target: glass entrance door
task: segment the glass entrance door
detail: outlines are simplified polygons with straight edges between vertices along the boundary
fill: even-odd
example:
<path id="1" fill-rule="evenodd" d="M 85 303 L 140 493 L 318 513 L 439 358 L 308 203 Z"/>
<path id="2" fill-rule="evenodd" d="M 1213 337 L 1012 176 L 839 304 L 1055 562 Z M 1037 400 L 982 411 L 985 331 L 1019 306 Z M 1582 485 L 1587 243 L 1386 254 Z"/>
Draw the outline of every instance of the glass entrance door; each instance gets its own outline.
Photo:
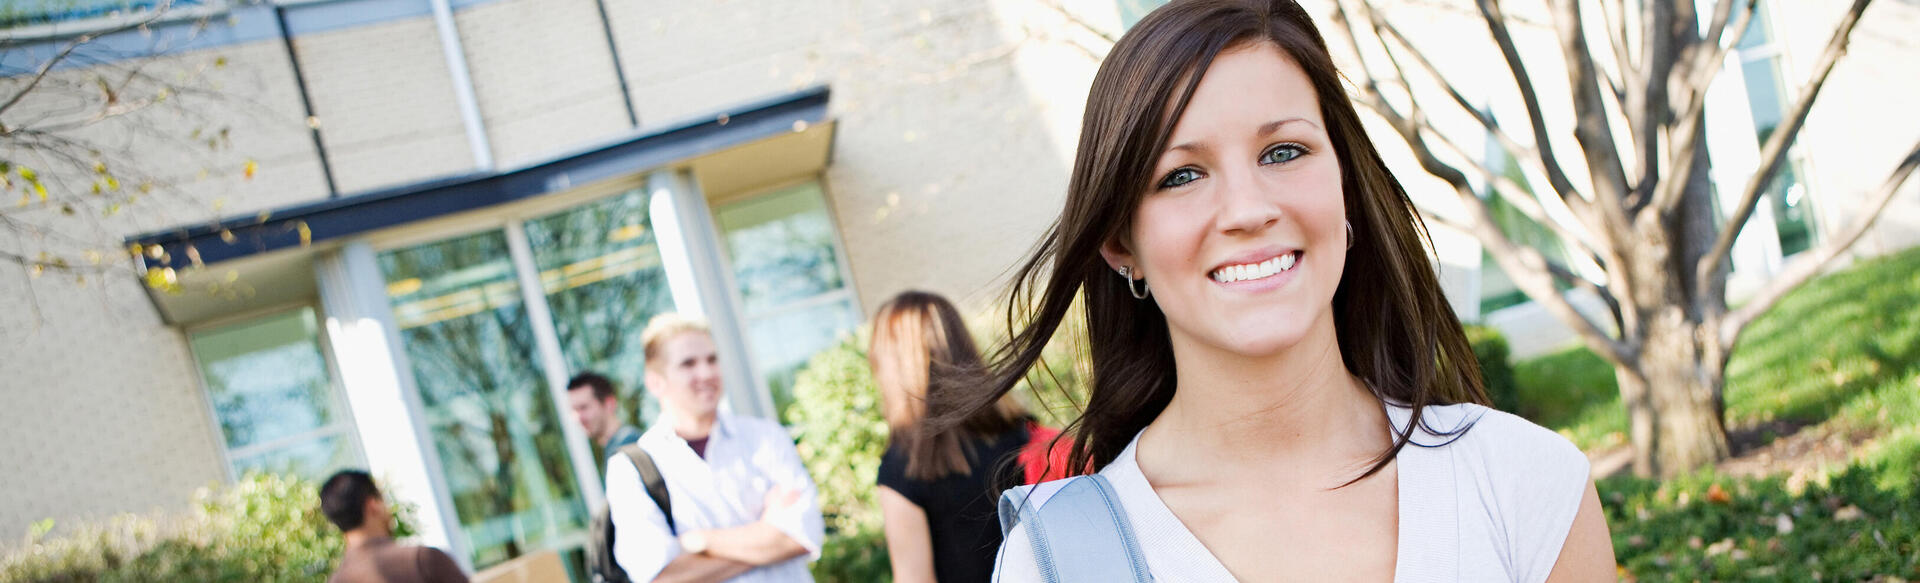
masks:
<path id="1" fill-rule="evenodd" d="M 618 381 L 625 422 L 641 428 L 658 413 L 642 389 L 643 348 L 639 337 L 650 317 L 674 307 L 650 220 L 646 192 L 636 190 L 522 222 L 532 264 L 517 263 L 510 250 L 516 231 L 498 229 L 382 252 L 378 259 L 440 465 L 474 566 L 480 569 L 541 548 L 559 551 L 579 577 L 587 516 L 584 489 L 600 485 L 582 483 L 569 455 L 563 425 L 576 422 L 557 406 L 550 382 L 592 369 Z M 520 285 L 522 269 L 536 274 L 553 327 L 535 326 Z M 541 357 L 542 342 L 557 342 L 563 363 Z M 548 366 L 561 369 L 559 375 L 548 375 Z"/>
<path id="2" fill-rule="evenodd" d="M 532 326 L 518 286 L 504 233 L 496 230 L 381 253 L 379 259 L 403 345 L 423 407 L 424 416 L 459 523 L 459 532 L 476 568 L 483 568 L 538 549 L 570 550 L 585 544 L 587 511 L 559 423 L 572 422 L 558 412 L 536 352 Z"/>
<path id="3" fill-rule="evenodd" d="M 675 309 L 649 214 L 649 196 L 642 190 L 634 190 L 523 223 L 565 363 L 566 377 L 586 371 L 597 372 L 616 381 L 624 422 L 642 430 L 657 416 L 658 407 L 643 390 L 643 348 L 640 335 L 652 316 Z M 595 443 L 596 459 L 606 457 Z"/>

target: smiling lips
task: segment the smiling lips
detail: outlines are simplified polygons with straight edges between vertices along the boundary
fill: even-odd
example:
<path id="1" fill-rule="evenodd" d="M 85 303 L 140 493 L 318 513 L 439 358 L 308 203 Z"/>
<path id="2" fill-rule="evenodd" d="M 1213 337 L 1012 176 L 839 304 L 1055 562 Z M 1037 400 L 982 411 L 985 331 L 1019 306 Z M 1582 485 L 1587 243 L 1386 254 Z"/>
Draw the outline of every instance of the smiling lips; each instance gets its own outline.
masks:
<path id="1" fill-rule="evenodd" d="M 1256 263 L 1232 265 L 1221 267 L 1208 275 L 1218 283 L 1230 283 L 1263 279 L 1288 271 L 1296 265 L 1302 252 L 1297 250 Z"/>

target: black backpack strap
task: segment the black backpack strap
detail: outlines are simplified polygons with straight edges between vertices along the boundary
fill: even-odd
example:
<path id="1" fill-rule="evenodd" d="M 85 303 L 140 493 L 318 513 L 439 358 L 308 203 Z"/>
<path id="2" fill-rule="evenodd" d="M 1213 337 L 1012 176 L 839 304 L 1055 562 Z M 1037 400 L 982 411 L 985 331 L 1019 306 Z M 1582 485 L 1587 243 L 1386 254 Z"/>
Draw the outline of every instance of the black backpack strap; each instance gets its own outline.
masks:
<path id="1" fill-rule="evenodd" d="M 638 443 L 622 446 L 619 452 L 629 458 L 637 470 L 647 493 L 665 517 L 667 526 L 671 535 L 677 536 L 677 529 L 673 515 L 670 498 L 663 477 L 653 459 Z"/>

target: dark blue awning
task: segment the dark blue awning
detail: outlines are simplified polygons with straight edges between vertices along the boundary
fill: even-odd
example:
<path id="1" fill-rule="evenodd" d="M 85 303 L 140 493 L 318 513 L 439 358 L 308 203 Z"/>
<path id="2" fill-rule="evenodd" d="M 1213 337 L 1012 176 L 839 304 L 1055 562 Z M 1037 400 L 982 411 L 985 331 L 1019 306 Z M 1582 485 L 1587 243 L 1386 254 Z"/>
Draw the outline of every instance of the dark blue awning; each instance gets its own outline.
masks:
<path id="1" fill-rule="evenodd" d="M 410 184 L 195 226 L 171 229 L 127 238 L 128 243 L 165 250 L 158 261 L 150 254 L 143 257 L 144 268 L 185 267 L 197 260 L 207 264 L 339 238 L 553 193 L 578 185 L 636 173 L 789 132 L 826 121 L 829 89 L 822 86 L 724 111 L 673 126 L 644 130 L 611 142 L 513 170 L 478 173 Z"/>

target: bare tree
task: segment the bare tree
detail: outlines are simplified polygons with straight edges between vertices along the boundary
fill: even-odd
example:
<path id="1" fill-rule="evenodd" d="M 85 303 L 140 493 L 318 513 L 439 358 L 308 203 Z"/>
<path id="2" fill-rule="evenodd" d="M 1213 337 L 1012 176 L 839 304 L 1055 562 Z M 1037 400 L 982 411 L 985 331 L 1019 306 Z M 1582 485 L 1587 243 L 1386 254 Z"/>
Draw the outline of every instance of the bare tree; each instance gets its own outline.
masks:
<path id="1" fill-rule="evenodd" d="M 149 7 L 89 16 L 108 23 L 90 32 L 68 36 L 33 31 L 33 16 L 12 5 L 0 14 L 0 55 L 11 57 L 0 62 L 0 204 L 0 263 L 14 263 L 31 277 L 64 272 L 83 285 L 88 276 L 119 270 L 132 273 L 130 259 L 149 250 L 123 247 L 119 239 L 133 229 L 176 225 L 203 218 L 220 205 L 207 195 L 210 178 L 252 178 L 257 164 L 233 152 L 231 129 L 238 116 L 263 112 L 266 108 L 231 93 L 214 72 L 227 66 L 225 58 L 211 53 L 178 58 L 170 53 L 205 30 L 215 11 L 160 1 Z M 169 269 L 145 274 L 151 286 L 169 289 L 174 283 Z M 102 41 L 110 37 L 146 39 L 146 46 Z M 58 0 L 51 0 L 26 11 L 61 10 Z"/>
<path id="2" fill-rule="evenodd" d="M 1425 56 L 1432 53 L 1412 44 L 1371 0 L 1336 0 L 1335 27 L 1361 61 L 1354 100 L 1382 116 L 1412 149 L 1423 169 L 1447 183 L 1466 210 L 1465 221 L 1430 212 L 1426 218 L 1472 233 L 1518 288 L 1576 331 L 1585 345 L 1613 365 L 1629 419 L 1636 475 L 1672 475 L 1728 456 L 1723 394 L 1728 356 L 1749 323 L 1839 257 L 1869 229 L 1920 161 L 1918 143 L 1867 198 L 1860 217 L 1793 261 L 1736 309 L 1727 304 L 1728 259 L 1736 237 L 1754 214 L 1871 0 L 1854 0 L 1776 130 L 1764 138 L 1758 171 L 1740 188 L 1737 204 L 1716 213 L 1703 120 L 1707 90 L 1754 17 L 1756 0 L 1716 0 L 1710 14 L 1697 14 L 1694 2 L 1667 0 L 1547 0 L 1566 78 L 1534 78 L 1522 58 L 1512 28 L 1523 25 L 1496 0 L 1476 0 L 1477 10 L 1524 104 L 1525 124 L 1504 124 L 1481 110 Z M 1463 113 L 1546 184 L 1531 188 L 1461 150 L 1459 139 L 1435 128 L 1432 116 Z M 1553 232 L 1574 257 L 1598 267 L 1601 273 L 1590 277 L 1501 231 L 1492 201 L 1497 198 Z M 1539 89 L 1561 81 L 1569 86 L 1579 164 L 1553 148 Z M 1611 317 L 1589 318 L 1563 296 L 1561 289 L 1581 289 L 1604 301 Z M 1578 188 L 1566 168 L 1585 166 L 1588 186 Z M 1563 205 L 1571 213 L 1549 213 L 1548 205 Z M 1532 135 L 1508 134 L 1516 126 Z M 1583 11 L 1599 6 L 1599 17 Z M 1604 39 L 1587 35 L 1604 29 Z"/>

